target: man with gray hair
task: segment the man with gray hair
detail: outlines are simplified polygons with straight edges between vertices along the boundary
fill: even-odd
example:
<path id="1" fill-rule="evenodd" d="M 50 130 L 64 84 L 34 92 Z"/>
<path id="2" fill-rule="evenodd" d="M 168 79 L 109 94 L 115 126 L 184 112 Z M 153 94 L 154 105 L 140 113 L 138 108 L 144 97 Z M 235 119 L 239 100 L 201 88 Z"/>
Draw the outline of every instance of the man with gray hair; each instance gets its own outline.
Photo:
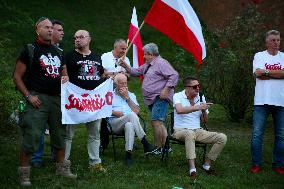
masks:
<path id="1" fill-rule="evenodd" d="M 125 54 L 127 48 L 127 44 L 125 40 L 123 39 L 116 39 L 114 43 L 114 48 L 112 51 L 105 53 L 101 56 L 102 64 L 105 70 L 105 75 L 108 76 L 114 76 L 118 73 L 121 72 L 125 72 L 125 69 L 118 64 L 120 60 Z M 125 55 L 124 60 L 130 67 L 130 62 L 129 60 Z"/>
<path id="2" fill-rule="evenodd" d="M 254 102 L 253 123 L 253 128 L 251 145 L 252 159 L 252 166 L 250 171 L 255 174 L 262 171 L 261 165 L 262 163 L 262 151 L 263 137 L 266 125 L 267 118 L 270 113 L 272 114 L 274 125 L 274 132 L 275 136 L 273 154 L 272 170 L 279 174 L 284 175 L 284 100 L 284 53 L 279 51 L 280 43 L 280 32 L 275 30 L 271 30 L 266 33 L 266 50 L 255 54 L 253 62 L 253 72 L 256 79 Z"/>
<path id="3" fill-rule="evenodd" d="M 167 135 L 167 131 L 164 125 L 164 122 L 166 118 L 169 104 L 172 102 L 174 91 L 175 86 L 177 85 L 178 79 L 178 74 L 169 63 L 169 62 L 161 57 L 159 53 L 158 47 L 155 43 L 150 43 L 143 46 L 144 54 L 145 64 L 137 68 L 132 68 L 122 61 L 121 60 L 120 65 L 124 67 L 130 75 L 137 76 L 143 75 L 144 79 L 142 85 L 142 93 L 144 98 L 144 102 L 148 107 L 151 113 L 152 126 L 154 131 L 154 143 L 157 148 L 155 154 L 162 154 L 162 148 L 166 141 Z"/>
<path id="4" fill-rule="evenodd" d="M 126 153 L 125 160 L 125 164 L 129 167 L 132 163 L 132 153 L 134 142 L 135 134 L 137 135 L 144 147 L 144 152 L 146 155 L 153 152 L 155 149 L 146 139 L 146 135 L 139 121 L 139 117 L 137 115 L 140 110 L 135 94 L 128 91 L 127 78 L 125 74 L 119 73 L 114 77 L 114 83 L 116 84 L 116 88 L 113 94 L 112 109 L 113 107 L 112 113 L 112 117 L 108 118 L 114 132 L 115 133 L 120 134 L 125 133 L 125 149 Z"/>

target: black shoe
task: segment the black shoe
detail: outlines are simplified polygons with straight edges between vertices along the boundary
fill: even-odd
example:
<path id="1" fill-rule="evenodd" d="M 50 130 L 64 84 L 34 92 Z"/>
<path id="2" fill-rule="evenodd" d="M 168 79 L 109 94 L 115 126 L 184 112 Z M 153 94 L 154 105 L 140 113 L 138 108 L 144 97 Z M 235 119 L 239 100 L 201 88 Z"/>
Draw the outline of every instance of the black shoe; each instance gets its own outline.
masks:
<path id="1" fill-rule="evenodd" d="M 157 156 L 162 155 L 162 148 L 156 148 L 151 154 L 155 155 L 159 155 Z"/>
<path id="2" fill-rule="evenodd" d="M 144 151 L 145 155 L 151 154 L 157 149 L 155 147 L 149 144 L 148 146 L 144 148 Z"/>
<path id="3" fill-rule="evenodd" d="M 125 154 L 125 165 L 127 166 L 131 166 L 133 163 L 132 155 L 131 152 L 127 151 Z"/>
<path id="4" fill-rule="evenodd" d="M 125 165 L 128 166 L 128 167 L 133 165 L 133 159 L 131 158 L 125 158 Z"/>
<path id="5" fill-rule="evenodd" d="M 163 149 L 162 147 L 162 152 L 165 153 L 172 153 L 173 151 L 171 147 L 166 148 L 165 146 Z"/>
<path id="6" fill-rule="evenodd" d="M 31 165 L 32 167 L 37 168 L 42 168 L 43 167 L 43 163 L 41 162 L 32 162 Z"/>

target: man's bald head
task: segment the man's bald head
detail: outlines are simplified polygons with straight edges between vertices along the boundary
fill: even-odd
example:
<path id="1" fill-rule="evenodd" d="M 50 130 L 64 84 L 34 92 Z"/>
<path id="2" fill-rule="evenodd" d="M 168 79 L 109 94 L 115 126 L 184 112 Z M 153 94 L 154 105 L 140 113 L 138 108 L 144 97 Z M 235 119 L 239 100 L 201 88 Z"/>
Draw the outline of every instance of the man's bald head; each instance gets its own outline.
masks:
<path id="1" fill-rule="evenodd" d="M 82 49 L 86 48 L 89 49 L 90 41 L 91 43 L 91 38 L 90 33 L 86 30 L 80 30 L 76 31 L 74 36 L 75 44 L 75 48 L 78 49 Z"/>
<path id="2" fill-rule="evenodd" d="M 42 18 L 39 18 L 35 25 L 35 29 L 39 39 L 46 42 L 50 42 L 52 37 L 53 31 L 53 27 L 52 23 L 49 18 L 44 17 L 40 17 Z"/>
<path id="3" fill-rule="evenodd" d="M 117 84 L 120 82 L 125 82 L 126 81 L 127 83 L 127 76 L 126 75 L 122 73 L 118 73 L 114 78 L 114 83 Z"/>

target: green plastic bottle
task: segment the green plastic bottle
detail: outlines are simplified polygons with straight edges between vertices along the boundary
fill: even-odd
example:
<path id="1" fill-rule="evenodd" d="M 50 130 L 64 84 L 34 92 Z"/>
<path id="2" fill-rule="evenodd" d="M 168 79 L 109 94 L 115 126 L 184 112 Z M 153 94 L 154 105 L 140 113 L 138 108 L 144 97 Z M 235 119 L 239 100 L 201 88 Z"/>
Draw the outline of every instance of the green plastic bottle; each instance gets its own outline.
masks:
<path id="1" fill-rule="evenodd" d="M 25 106 L 26 106 L 24 102 L 25 101 L 20 101 L 19 105 L 18 106 L 18 111 L 19 113 L 23 113 L 25 110 Z"/>

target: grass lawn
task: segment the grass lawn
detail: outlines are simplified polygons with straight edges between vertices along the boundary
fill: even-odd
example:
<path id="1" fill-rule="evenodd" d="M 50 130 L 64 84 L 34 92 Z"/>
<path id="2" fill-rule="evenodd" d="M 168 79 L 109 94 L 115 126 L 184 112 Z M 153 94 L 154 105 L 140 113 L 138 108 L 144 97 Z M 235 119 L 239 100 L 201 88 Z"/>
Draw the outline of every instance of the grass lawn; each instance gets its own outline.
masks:
<path id="1" fill-rule="evenodd" d="M 201 158 L 197 158 L 198 179 L 195 185 L 190 184 L 190 180 L 187 174 L 187 165 L 183 146 L 176 145 L 172 146 L 174 152 L 169 155 L 167 163 L 161 163 L 159 157 L 145 157 L 143 154 L 143 149 L 138 140 L 136 142 L 139 148 L 134 153 L 135 164 L 129 168 L 125 167 L 123 163 L 124 155 L 124 147 L 123 140 L 118 140 L 117 151 L 117 161 L 113 162 L 113 156 L 111 143 L 102 158 L 103 164 L 107 169 L 107 173 L 97 173 L 91 172 L 88 168 L 88 157 L 86 145 L 87 141 L 86 129 L 82 126 L 78 127 L 73 143 L 71 156 L 72 166 L 72 171 L 78 175 L 78 179 L 74 181 L 64 178 L 55 175 L 55 165 L 50 161 L 49 152 L 49 137 L 46 137 L 46 146 L 44 159 L 45 167 L 40 169 L 33 169 L 31 174 L 32 188 L 100 188 L 131 189 L 135 188 L 152 189 L 169 189 L 175 186 L 183 187 L 185 189 L 193 188 L 214 189 L 225 189 L 229 188 L 244 189 L 259 189 L 263 188 L 272 189 L 284 189 L 284 181 L 283 176 L 278 175 L 271 170 L 271 158 L 273 142 L 273 130 L 270 122 L 265 136 L 264 143 L 264 171 L 257 175 L 252 175 L 249 171 L 251 155 L 250 150 L 251 126 L 247 124 L 241 124 L 229 122 L 224 115 L 223 109 L 218 104 L 211 107 L 209 124 L 210 129 L 223 132 L 228 135 L 228 141 L 226 146 L 214 165 L 219 176 L 207 176 L 200 168 L 201 163 Z M 0 188 L 20 188 L 17 173 L 20 138 L 20 130 L 14 125 L 9 127 L 1 127 L 0 136 L 0 170 L 1 174 L 0 181 Z M 146 108 L 144 108 L 142 98 L 138 94 L 138 100 L 142 107 L 142 114 L 145 118 L 148 116 Z M 139 91 L 140 85 L 136 80 L 131 82 L 131 87 L 132 91 Z M 147 131 L 148 139 L 153 140 L 149 119 L 147 119 L 148 127 Z M 198 157 L 201 157 L 199 150 Z"/>

